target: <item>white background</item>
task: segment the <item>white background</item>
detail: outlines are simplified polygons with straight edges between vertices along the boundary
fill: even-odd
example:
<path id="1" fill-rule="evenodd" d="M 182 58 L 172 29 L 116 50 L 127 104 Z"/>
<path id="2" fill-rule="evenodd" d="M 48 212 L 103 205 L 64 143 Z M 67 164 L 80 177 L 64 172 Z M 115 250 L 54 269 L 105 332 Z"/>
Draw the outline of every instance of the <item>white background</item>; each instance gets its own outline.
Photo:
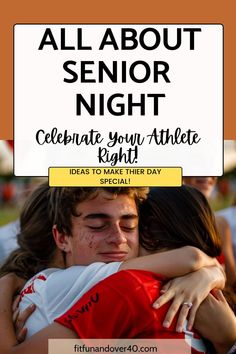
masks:
<path id="1" fill-rule="evenodd" d="M 51 144 L 38 145 L 35 138 L 36 132 L 40 129 L 50 133 L 53 127 L 57 127 L 58 131 L 63 133 L 66 128 L 71 133 L 86 134 L 90 129 L 98 130 L 105 139 L 100 147 L 106 147 L 108 131 L 117 131 L 121 134 L 139 133 L 143 136 L 150 135 L 154 128 L 158 130 L 169 128 L 172 134 L 178 126 L 184 131 L 189 129 L 195 130 L 202 139 L 197 145 L 148 145 L 148 138 L 138 149 L 138 162 L 129 167 L 162 166 L 179 166 L 183 168 L 183 175 L 222 175 L 223 141 L 223 27 L 219 25 L 194 25 L 16 25 L 14 31 L 14 135 L 15 145 L 14 168 L 15 176 L 47 176 L 49 167 L 59 166 L 63 167 L 70 166 L 109 166 L 110 163 L 98 163 L 98 146 Z M 81 60 L 94 61 L 95 65 L 88 67 L 94 71 L 89 77 L 97 79 L 97 62 L 102 59 L 109 67 L 113 61 L 126 61 L 128 66 L 137 60 L 146 61 L 152 67 L 154 61 L 166 61 L 170 68 L 167 74 L 171 82 L 167 84 L 162 78 L 159 83 L 154 83 L 151 76 L 147 82 L 142 84 L 135 83 L 127 77 L 127 83 L 113 83 L 105 76 L 104 83 L 81 83 L 79 79 L 76 83 L 63 83 L 64 77 L 72 78 L 63 68 L 63 63 L 69 59 L 77 62 L 76 70 L 79 76 L 79 65 Z M 147 98 L 146 115 L 141 117 L 139 109 L 134 109 L 135 115 L 113 116 L 105 109 L 105 116 L 91 116 L 84 110 L 82 116 L 76 116 L 76 102 L 75 97 L 78 92 L 87 97 L 91 93 L 103 93 L 107 98 L 114 93 L 132 93 L 138 102 L 140 93 L 164 93 L 167 97 L 159 99 L 159 116 L 153 116 L 152 100 Z M 139 36 L 143 29 L 150 27 L 160 31 L 161 42 L 157 49 L 148 51 L 139 46 L 134 50 L 116 50 L 110 45 L 99 51 L 98 49 L 107 27 L 111 27 L 120 49 L 121 28 L 135 28 Z M 180 48 L 175 50 L 167 50 L 163 44 L 163 28 L 168 28 L 170 45 L 176 43 L 176 28 L 201 28 L 201 32 L 195 33 L 195 50 L 189 50 L 189 33 L 182 31 L 182 40 Z M 84 45 L 92 46 L 92 50 L 61 50 L 60 33 L 61 28 L 66 28 L 66 44 L 76 46 L 77 27 L 82 28 Z M 38 50 L 46 28 L 50 28 L 58 46 L 58 50 L 53 50 L 52 46 L 46 45 L 43 50 Z M 151 34 L 145 37 L 148 43 L 153 43 L 155 37 Z M 111 153 L 119 151 L 119 145 L 110 150 Z M 122 144 L 124 151 L 131 146 L 127 144 Z M 125 162 L 120 162 L 116 166 L 124 166 Z M 125 97 L 121 102 L 126 102 Z"/>

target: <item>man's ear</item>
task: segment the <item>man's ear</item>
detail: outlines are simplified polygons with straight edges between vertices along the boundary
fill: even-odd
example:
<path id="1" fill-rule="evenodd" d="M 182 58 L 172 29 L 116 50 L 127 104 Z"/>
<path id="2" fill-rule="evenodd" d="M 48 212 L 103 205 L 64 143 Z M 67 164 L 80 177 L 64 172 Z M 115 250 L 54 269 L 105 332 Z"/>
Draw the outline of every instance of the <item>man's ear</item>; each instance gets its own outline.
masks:
<path id="1" fill-rule="evenodd" d="M 58 225 L 53 225 L 52 231 L 54 239 L 56 244 L 59 249 L 65 252 L 69 252 L 71 248 L 70 245 L 69 236 L 63 232 L 59 232 L 57 226 Z"/>

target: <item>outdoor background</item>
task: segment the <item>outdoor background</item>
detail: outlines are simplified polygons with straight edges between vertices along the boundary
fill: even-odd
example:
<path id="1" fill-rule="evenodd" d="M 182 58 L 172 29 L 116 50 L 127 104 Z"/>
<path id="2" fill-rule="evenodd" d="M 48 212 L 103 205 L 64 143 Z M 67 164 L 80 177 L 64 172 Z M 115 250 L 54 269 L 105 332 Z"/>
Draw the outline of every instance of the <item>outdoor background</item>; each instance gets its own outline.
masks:
<path id="1" fill-rule="evenodd" d="M 0 226 L 8 223 L 17 219 L 22 205 L 28 193 L 45 179 L 33 177 L 22 178 L 13 176 L 13 141 L 0 140 Z M 224 163 L 224 175 L 218 178 L 217 186 L 212 198 L 211 203 L 214 210 L 220 210 L 236 204 L 236 140 L 225 140 Z"/>

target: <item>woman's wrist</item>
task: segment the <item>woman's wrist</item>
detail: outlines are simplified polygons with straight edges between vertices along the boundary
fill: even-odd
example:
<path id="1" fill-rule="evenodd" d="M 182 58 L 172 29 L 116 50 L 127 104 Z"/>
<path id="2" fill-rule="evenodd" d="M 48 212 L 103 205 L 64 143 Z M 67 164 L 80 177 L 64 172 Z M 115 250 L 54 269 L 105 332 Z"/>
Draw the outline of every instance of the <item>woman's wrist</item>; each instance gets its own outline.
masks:
<path id="1" fill-rule="evenodd" d="M 192 258 L 193 264 L 193 271 L 195 271 L 200 269 L 204 267 L 208 267 L 217 266 L 218 263 L 216 259 L 214 258 L 209 256 L 199 249 L 195 247 L 191 246 L 185 246 L 186 250 L 188 247 L 188 251 Z"/>
<path id="2" fill-rule="evenodd" d="M 216 266 L 213 267 L 216 273 L 216 277 L 214 281 L 213 279 L 214 288 L 220 289 L 223 290 L 225 286 L 226 281 L 225 274 L 222 270 L 222 267 Z"/>
<path id="3" fill-rule="evenodd" d="M 213 267 L 206 267 L 202 268 L 202 272 L 204 272 L 208 278 L 210 289 L 210 291 L 215 288 L 220 289 L 224 289 L 225 285 L 225 278 L 224 274 L 220 268 L 221 267 L 215 266 L 211 266 Z"/>

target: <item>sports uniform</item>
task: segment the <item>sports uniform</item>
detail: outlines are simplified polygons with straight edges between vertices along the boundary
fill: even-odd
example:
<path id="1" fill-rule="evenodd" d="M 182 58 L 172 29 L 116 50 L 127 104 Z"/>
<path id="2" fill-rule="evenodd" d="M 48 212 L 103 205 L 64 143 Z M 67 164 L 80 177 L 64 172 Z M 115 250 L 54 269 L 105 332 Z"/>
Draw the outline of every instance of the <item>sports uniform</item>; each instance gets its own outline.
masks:
<path id="1" fill-rule="evenodd" d="M 66 312 L 79 298 L 100 281 L 118 271 L 121 263 L 119 262 L 114 262 L 107 264 L 101 262 L 97 262 L 87 266 L 75 266 L 65 269 L 61 269 L 55 268 L 47 269 L 39 273 L 27 282 L 21 293 L 20 311 L 24 309 L 28 306 L 33 303 L 36 305 L 36 309 L 26 322 L 26 326 L 28 330 L 27 337 L 29 337 L 40 330 L 53 322 L 55 318 Z"/>
<path id="2" fill-rule="evenodd" d="M 170 304 L 170 302 L 157 309 L 152 308 L 152 304 L 160 295 L 160 290 L 163 284 L 164 277 L 147 271 L 127 270 L 116 273 L 104 280 L 95 286 L 87 293 L 69 310 L 55 321 L 73 330 L 77 333 L 79 338 L 147 338 L 170 339 L 184 339 L 191 348 L 191 353 L 207 353 L 206 348 L 202 340 L 196 333 L 185 330 L 182 334 L 175 331 L 177 319 L 177 315 L 169 328 L 164 328 L 162 324 Z"/>

